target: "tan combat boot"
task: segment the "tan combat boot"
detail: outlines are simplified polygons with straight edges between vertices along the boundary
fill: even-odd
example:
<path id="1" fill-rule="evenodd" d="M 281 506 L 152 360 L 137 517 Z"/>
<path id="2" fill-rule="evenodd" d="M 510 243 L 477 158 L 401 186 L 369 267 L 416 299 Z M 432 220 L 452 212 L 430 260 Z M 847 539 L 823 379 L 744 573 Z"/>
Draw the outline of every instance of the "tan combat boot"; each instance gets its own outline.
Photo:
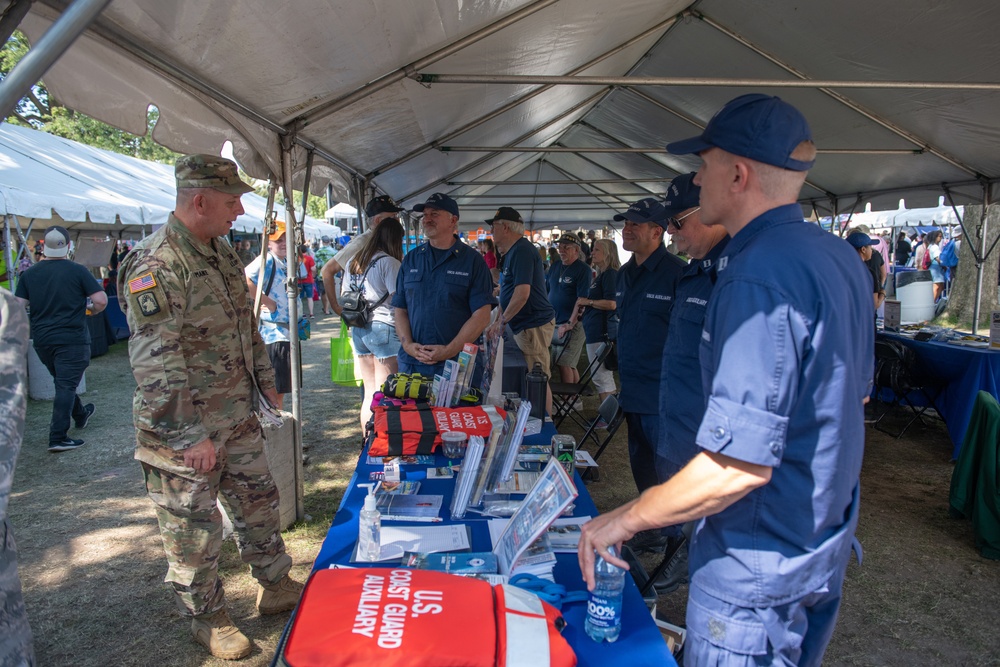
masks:
<path id="1" fill-rule="evenodd" d="M 304 585 L 292 579 L 286 575 L 276 583 L 267 585 L 261 584 L 258 592 L 256 604 L 261 615 L 274 614 L 291 610 L 295 608 L 301 595 Z"/>
<path id="2" fill-rule="evenodd" d="M 250 655 L 252 647 L 250 641 L 233 623 L 226 610 L 223 609 L 214 613 L 192 617 L 192 634 L 197 641 L 208 649 L 213 656 L 228 660 L 238 660 Z"/>

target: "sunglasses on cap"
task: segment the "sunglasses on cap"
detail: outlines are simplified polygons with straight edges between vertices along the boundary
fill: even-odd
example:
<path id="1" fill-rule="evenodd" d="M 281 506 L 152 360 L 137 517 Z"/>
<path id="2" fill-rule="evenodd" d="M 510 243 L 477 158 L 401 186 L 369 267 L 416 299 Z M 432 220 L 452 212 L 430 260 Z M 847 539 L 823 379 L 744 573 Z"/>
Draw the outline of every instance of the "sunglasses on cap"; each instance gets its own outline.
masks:
<path id="1" fill-rule="evenodd" d="M 695 213 L 700 210 L 700 206 L 693 209 L 688 213 L 682 216 L 678 217 L 668 217 L 666 220 L 668 226 L 673 226 L 676 230 L 680 231 L 682 229 L 683 221 Z"/>

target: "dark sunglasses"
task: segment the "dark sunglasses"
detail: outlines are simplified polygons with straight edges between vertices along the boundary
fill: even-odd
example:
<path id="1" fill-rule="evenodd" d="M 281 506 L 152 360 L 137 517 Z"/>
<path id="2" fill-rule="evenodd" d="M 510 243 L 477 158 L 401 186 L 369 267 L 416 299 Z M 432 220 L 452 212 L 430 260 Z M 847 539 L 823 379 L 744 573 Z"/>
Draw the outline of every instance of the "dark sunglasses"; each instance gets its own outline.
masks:
<path id="1" fill-rule="evenodd" d="M 700 206 L 695 208 L 688 213 L 680 217 L 669 217 L 666 221 L 669 226 L 673 226 L 676 230 L 680 231 L 682 229 L 683 221 L 687 218 L 695 213 L 700 210 Z"/>

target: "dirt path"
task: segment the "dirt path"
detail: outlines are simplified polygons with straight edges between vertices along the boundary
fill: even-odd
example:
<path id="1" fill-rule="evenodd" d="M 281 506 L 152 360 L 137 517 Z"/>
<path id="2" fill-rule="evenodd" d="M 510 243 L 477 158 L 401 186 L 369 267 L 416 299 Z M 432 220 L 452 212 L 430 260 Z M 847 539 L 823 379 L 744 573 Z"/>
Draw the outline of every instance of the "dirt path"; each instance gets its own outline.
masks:
<path id="1" fill-rule="evenodd" d="M 99 410 L 83 434 L 88 443 L 78 451 L 51 456 L 46 450 L 50 402 L 29 401 L 25 443 L 18 464 L 10 509 L 20 553 L 21 572 L 39 665 L 211 666 L 233 664 L 211 658 L 189 638 L 187 623 L 175 611 L 172 594 L 162 581 L 166 568 L 153 511 L 144 493 L 139 466 L 132 458 L 131 398 L 134 386 L 124 342 L 93 362 L 87 374 L 87 402 L 94 402 Z M 946 431 L 938 426 L 925 430 L 916 427 L 898 442 L 870 429 L 863 476 L 863 506 L 859 534 L 865 549 L 864 567 L 850 566 L 843 610 L 826 662 L 830 665 L 1000 665 L 997 601 L 1000 597 L 1000 562 L 982 560 L 973 548 L 971 526 L 947 517 L 947 495 L 952 467 Z M 306 510 L 312 519 L 287 531 L 284 537 L 296 564 L 292 574 L 305 579 L 353 470 L 361 443 L 357 419 L 360 391 L 330 384 L 328 338 L 335 330 L 335 318 L 316 319 L 313 338 L 304 344 L 303 432 L 311 462 L 306 469 Z M 256 645 L 254 653 L 240 665 L 268 666 L 286 617 L 260 618 L 253 608 L 255 585 L 231 541 L 226 543 L 220 565 L 233 618 Z M 602 479 L 589 487 L 599 508 L 608 509 L 630 498 L 634 490 L 626 460 L 624 427 L 602 459 Z M 673 618 L 682 619 L 685 587 L 658 602 Z"/>

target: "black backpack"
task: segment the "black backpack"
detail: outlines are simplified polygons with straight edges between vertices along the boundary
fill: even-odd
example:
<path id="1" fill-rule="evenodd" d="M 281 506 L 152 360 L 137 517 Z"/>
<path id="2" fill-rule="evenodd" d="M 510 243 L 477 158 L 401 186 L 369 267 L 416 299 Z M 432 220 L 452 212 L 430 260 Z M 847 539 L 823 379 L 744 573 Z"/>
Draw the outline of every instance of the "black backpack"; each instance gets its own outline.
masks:
<path id="1" fill-rule="evenodd" d="M 366 269 L 357 287 L 353 287 L 341 297 L 342 307 L 341 319 L 347 326 L 365 328 L 370 325 L 374 310 L 381 305 L 389 296 L 388 290 L 375 304 L 370 304 L 364 296 L 364 283 L 368 273 L 371 269 L 382 257 L 378 257 L 372 261 Z"/>

